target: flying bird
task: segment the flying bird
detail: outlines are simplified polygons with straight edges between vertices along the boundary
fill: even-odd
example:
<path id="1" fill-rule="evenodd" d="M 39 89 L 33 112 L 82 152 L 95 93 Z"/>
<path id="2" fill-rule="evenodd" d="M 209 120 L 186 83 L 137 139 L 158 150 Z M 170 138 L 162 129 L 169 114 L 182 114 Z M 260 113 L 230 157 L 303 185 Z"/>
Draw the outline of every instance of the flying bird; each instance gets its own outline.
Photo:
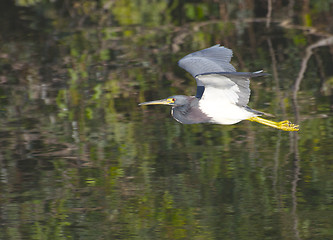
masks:
<path id="1" fill-rule="evenodd" d="M 232 56 L 232 50 L 218 44 L 214 46 L 189 54 L 179 60 L 178 65 L 189 73 L 195 78 L 197 85 L 197 91 L 195 96 L 175 95 L 164 99 L 140 103 L 139 105 L 157 105 L 159 104 L 172 106 L 171 113 L 174 119 L 183 124 L 191 124 L 208 123 L 228 125 L 234 124 L 243 120 L 247 120 L 260 123 L 275 128 L 286 131 L 299 131 L 299 126 L 288 121 L 276 122 L 259 117 L 266 114 L 253 109 L 247 106 L 250 96 L 250 78 L 268 75 L 262 71 L 252 72 L 236 72 L 236 70 L 230 63 Z"/>

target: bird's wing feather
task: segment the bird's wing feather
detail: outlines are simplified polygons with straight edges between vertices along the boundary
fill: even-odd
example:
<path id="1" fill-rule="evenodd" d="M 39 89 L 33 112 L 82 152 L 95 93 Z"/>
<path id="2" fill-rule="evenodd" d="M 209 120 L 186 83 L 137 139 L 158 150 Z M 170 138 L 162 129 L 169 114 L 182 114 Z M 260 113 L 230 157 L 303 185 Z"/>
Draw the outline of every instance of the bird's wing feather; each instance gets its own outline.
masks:
<path id="1" fill-rule="evenodd" d="M 178 61 L 178 65 L 184 69 L 188 72 L 194 77 L 203 74 L 211 72 L 235 72 L 235 69 L 230 63 L 233 51 L 218 44 L 209 48 L 204 49 L 187 55 Z M 201 87 L 201 83 L 197 79 L 197 85 Z"/>
<path id="2" fill-rule="evenodd" d="M 245 106 L 248 104 L 251 91 L 249 86 L 250 82 L 249 78 L 254 77 L 268 75 L 260 71 L 251 73 L 247 72 L 238 72 L 206 73 L 201 75 L 197 75 L 196 78 L 202 83 L 205 88 L 203 93 L 202 98 L 207 98 L 208 94 L 210 99 L 216 98 L 216 101 L 222 101 L 227 102 L 241 106 Z"/>

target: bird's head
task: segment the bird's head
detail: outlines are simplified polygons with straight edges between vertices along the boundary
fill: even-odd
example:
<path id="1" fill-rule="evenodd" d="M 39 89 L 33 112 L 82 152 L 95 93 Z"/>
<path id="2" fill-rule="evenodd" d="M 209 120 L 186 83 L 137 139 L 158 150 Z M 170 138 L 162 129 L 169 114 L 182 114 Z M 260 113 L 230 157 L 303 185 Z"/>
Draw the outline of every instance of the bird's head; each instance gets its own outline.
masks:
<path id="1" fill-rule="evenodd" d="M 182 95 L 173 95 L 175 96 L 171 96 L 165 99 L 158 100 L 146 102 L 141 103 L 138 105 L 164 105 L 177 106 L 181 106 L 185 105 L 189 103 L 189 97 Z"/>

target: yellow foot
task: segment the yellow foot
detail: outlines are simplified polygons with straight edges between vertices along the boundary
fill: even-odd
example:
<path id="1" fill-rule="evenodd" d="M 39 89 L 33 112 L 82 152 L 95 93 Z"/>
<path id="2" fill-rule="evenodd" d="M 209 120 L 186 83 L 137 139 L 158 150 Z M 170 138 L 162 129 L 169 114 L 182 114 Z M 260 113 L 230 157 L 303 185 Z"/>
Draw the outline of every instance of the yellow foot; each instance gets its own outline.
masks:
<path id="1" fill-rule="evenodd" d="M 299 131 L 299 125 L 293 124 L 289 121 L 287 120 L 283 121 L 277 123 L 277 128 L 285 131 Z"/>
<path id="2" fill-rule="evenodd" d="M 246 120 L 257 122 L 271 127 L 279 129 L 285 131 L 299 131 L 299 125 L 293 124 L 289 121 L 288 120 L 279 122 L 276 122 L 262 118 L 258 117 L 253 117 Z"/>

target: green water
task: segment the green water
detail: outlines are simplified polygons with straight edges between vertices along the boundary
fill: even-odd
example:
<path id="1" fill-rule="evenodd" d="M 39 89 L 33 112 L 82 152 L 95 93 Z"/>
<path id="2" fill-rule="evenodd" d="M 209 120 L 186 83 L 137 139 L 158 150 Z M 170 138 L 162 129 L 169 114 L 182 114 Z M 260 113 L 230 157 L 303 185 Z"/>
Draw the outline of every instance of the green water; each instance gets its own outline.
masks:
<path id="1" fill-rule="evenodd" d="M 312 1 L 291 5 L 279 0 L 274 1 L 271 22 L 266 19 L 267 7 L 254 1 L 223 2 L 207 1 L 66 1 L 5 1 L 0 2 L 0 145 L 0 239 L 238 239 L 333 239 L 333 129 L 332 110 L 333 98 L 332 1 Z M 170 117 L 170 108 L 165 106 L 139 107 L 138 103 L 177 94 L 194 95 L 196 86 L 192 77 L 177 65 L 177 61 L 188 53 L 211 46 L 218 43 L 234 50 L 232 64 L 240 71 L 256 71 L 262 69 L 271 75 L 251 80 L 250 107 L 275 115 L 272 119 L 278 121 L 287 119 L 300 125 L 300 132 L 288 133 L 247 121 L 229 126 L 203 124 L 199 125 L 182 125 Z"/>

